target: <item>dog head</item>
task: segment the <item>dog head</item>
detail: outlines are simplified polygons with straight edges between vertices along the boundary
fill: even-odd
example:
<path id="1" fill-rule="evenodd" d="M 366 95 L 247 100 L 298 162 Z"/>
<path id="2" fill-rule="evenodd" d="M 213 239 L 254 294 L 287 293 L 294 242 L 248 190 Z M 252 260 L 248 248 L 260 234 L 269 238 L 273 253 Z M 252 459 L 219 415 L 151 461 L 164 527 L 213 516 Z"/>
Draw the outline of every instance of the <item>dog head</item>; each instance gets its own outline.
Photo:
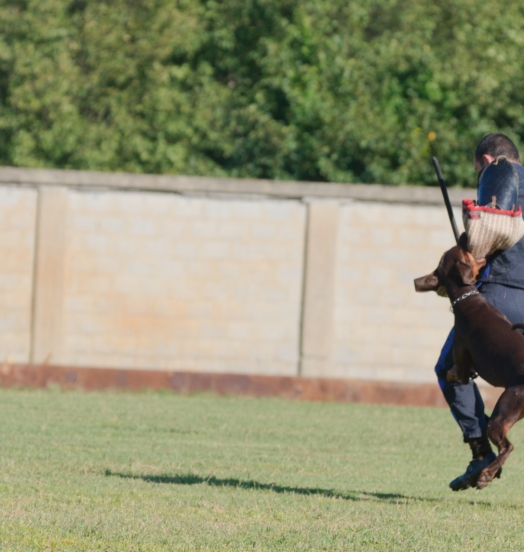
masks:
<path id="1" fill-rule="evenodd" d="M 432 273 L 414 280 L 416 292 L 434 291 L 443 296 L 454 295 L 454 291 L 470 286 L 474 286 L 480 270 L 486 263 L 486 259 L 476 259 L 468 252 L 461 247 L 457 245 L 446 252 L 442 257 L 437 268 Z"/>

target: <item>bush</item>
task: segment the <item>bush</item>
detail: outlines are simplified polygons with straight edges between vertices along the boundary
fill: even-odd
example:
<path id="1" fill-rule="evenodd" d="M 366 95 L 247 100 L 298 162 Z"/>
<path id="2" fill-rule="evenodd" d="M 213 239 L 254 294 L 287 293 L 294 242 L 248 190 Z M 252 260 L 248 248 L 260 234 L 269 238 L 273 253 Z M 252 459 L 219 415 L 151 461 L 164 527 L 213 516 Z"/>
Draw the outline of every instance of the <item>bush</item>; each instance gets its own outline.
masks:
<path id="1" fill-rule="evenodd" d="M 5 0 L 0 7 L 0 163 L 19 166 L 349 182 L 436 184 L 430 157 L 437 154 L 450 184 L 471 185 L 475 183 L 471 160 L 476 142 L 488 132 L 504 131 L 519 144 L 524 133 L 524 91 L 520 57 L 523 43 L 524 8 L 514 0 L 509 0 L 502 9 L 494 1 L 444 0 L 438 3 L 418 0 L 296 0 L 111 0 Z"/>

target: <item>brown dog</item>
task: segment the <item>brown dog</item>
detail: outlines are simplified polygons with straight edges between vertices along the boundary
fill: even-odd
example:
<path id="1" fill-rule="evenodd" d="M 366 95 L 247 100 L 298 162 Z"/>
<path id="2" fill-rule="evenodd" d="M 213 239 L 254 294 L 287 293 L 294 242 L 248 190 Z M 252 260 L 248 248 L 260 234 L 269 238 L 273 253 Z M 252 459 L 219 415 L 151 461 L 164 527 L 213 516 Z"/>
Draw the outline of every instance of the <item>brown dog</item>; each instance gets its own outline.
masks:
<path id="1" fill-rule="evenodd" d="M 460 247 L 455 246 L 444 254 L 437 268 L 433 273 L 415 280 L 416 291 L 435 291 L 444 286 L 451 303 L 455 318 L 455 332 L 453 346 L 453 353 L 459 380 L 464 384 L 468 383 L 472 368 L 485 380 L 494 386 L 505 388 L 495 407 L 488 425 L 488 436 L 498 449 L 498 458 L 483 470 L 477 482 L 477 488 L 481 489 L 491 482 L 514 448 L 507 438 L 507 433 L 514 424 L 524 417 L 524 336 L 514 329 L 522 325 L 512 326 L 505 316 L 486 301 L 478 292 L 475 286 L 475 279 L 482 264 L 475 261 L 472 256 Z"/>

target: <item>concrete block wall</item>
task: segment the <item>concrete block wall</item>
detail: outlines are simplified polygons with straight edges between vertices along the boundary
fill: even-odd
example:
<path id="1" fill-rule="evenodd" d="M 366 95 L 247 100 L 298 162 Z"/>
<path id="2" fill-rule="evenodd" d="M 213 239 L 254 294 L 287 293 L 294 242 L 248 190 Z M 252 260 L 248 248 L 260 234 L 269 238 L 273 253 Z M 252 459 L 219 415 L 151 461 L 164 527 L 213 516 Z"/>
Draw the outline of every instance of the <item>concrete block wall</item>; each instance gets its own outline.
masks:
<path id="1" fill-rule="evenodd" d="M 28 362 L 31 346 L 32 318 L 33 277 L 35 245 L 35 229 L 37 214 L 37 193 L 35 189 L 26 189 L 11 187 L 0 187 L 0 344 L 1 358 L 10 362 Z"/>
<path id="2" fill-rule="evenodd" d="M 4 314 L 0 327 L 0 360 L 79 366 L 272 375 L 296 375 L 406 382 L 434 381 L 432 368 L 452 321 L 448 301 L 431 294 L 414 294 L 413 279 L 434 269 L 443 251 L 454 242 L 438 189 L 259 181 L 0 168 L 0 307 Z M 471 191 L 451 190 L 455 208 Z"/>
<path id="3" fill-rule="evenodd" d="M 340 217 L 340 228 L 335 287 L 335 322 L 333 376 L 360 379 L 366 373 L 366 379 L 421 382 L 434 377 L 428 369 L 434 366 L 439 351 L 453 323 L 448 301 L 438 297 L 434 293 L 418 294 L 414 292 L 413 278 L 430 272 L 437 266 L 441 253 L 453 245 L 453 238 L 441 207 L 433 206 L 417 207 L 377 202 L 365 205 L 355 204 L 342 206 Z"/>
<path id="4" fill-rule="evenodd" d="M 125 193 L 72 191 L 69 195 L 67 219 L 64 296 L 64 339 L 55 359 L 59 364 L 110 366 L 216 372 L 294 375 L 297 371 L 305 217 L 305 206 L 296 201 L 189 198 L 165 193 L 131 192 Z"/>

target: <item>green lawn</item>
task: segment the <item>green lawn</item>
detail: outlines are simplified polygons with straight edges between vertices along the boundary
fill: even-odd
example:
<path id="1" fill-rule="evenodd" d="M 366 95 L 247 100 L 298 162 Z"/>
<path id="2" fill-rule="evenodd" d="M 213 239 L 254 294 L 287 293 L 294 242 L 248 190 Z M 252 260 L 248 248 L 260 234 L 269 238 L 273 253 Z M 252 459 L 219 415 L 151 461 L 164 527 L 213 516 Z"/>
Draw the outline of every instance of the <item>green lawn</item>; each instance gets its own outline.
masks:
<path id="1" fill-rule="evenodd" d="M 20 390 L 0 390 L 1 471 L 0 476 L 0 550 L 118 551 L 199 550 L 443 550 L 522 550 L 524 546 L 524 422 L 509 434 L 517 448 L 508 461 L 502 477 L 483 491 L 450 492 L 446 484 L 465 469 L 470 454 L 447 410 L 292 402 L 276 399 L 221 398 L 209 395 L 186 396 L 166 393 L 92 393 Z"/>

